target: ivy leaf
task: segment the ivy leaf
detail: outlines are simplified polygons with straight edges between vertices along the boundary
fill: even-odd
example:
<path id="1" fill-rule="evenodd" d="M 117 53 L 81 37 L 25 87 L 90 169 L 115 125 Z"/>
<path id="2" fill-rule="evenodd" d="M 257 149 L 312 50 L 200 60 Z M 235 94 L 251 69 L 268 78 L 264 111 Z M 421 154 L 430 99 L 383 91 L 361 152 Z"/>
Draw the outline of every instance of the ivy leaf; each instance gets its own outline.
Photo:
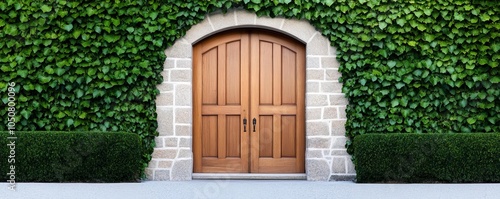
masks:
<path id="1" fill-rule="evenodd" d="M 401 82 L 397 83 L 395 85 L 397 89 L 401 89 L 404 85 L 405 87 L 405 84 Z"/>
<path id="2" fill-rule="evenodd" d="M 490 20 L 490 16 L 486 13 L 484 13 L 480 15 L 480 17 L 482 21 L 486 21 Z"/>
<path id="3" fill-rule="evenodd" d="M 385 22 L 379 22 L 379 28 L 382 30 L 386 28 L 387 27 L 387 23 Z"/>
<path id="4" fill-rule="evenodd" d="M 18 69 L 17 74 L 23 78 L 26 78 L 28 74 L 28 70 L 19 70 Z"/>
<path id="5" fill-rule="evenodd" d="M 70 127 L 70 126 L 74 124 L 74 120 L 70 118 L 70 120 L 69 118 L 66 122 L 66 126 Z"/>
<path id="6" fill-rule="evenodd" d="M 73 25 L 71 24 L 66 24 L 68 25 L 64 25 L 63 28 L 65 30 L 69 32 L 70 31 L 73 29 Z"/>
<path id="7" fill-rule="evenodd" d="M 104 34 L 104 38 L 108 43 L 112 43 L 115 42 L 120 39 L 120 35 L 114 35 Z"/>
<path id="8" fill-rule="evenodd" d="M 474 124 L 477 120 L 474 118 L 468 118 L 467 121 L 468 124 Z"/>
<path id="9" fill-rule="evenodd" d="M 42 12 L 47 13 L 45 12 L 50 12 L 52 9 L 53 8 L 48 6 L 48 5 L 45 5 L 41 6 L 41 8 Z"/>
<path id="10" fill-rule="evenodd" d="M 500 76 L 495 76 L 491 78 L 490 81 L 492 83 L 497 84 L 495 83 L 500 83 Z"/>
<path id="11" fill-rule="evenodd" d="M 407 20 L 406 22 L 406 19 L 402 18 L 400 18 L 396 20 L 396 23 L 402 27 L 406 24 Z"/>
<path id="12" fill-rule="evenodd" d="M 398 106 L 399 104 L 399 100 L 395 99 L 394 98 L 391 102 L 391 106 L 394 107 Z"/>
<path id="13" fill-rule="evenodd" d="M 460 12 L 455 12 L 454 15 L 454 19 L 459 21 L 463 21 L 465 19 L 463 14 L 459 13 Z"/>
<path id="14" fill-rule="evenodd" d="M 334 2 L 334 0 L 325 0 L 324 2 L 326 6 L 330 7 Z"/>

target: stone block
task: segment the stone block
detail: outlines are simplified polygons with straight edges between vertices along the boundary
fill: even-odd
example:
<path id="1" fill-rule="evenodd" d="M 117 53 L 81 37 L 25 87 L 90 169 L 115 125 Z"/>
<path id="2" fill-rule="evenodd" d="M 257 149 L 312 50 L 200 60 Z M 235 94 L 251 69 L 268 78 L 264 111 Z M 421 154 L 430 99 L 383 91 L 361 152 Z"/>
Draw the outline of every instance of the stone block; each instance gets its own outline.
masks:
<path id="1" fill-rule="evenodd" d="M 191 106 L 192 102 L 192 86 L 189 84 L 179 84 L 175 86 L 175 105 L 180 106 Z"/>
<path id="2" fill-rule="evenodd" d="M 322 150 L 318 150 L 306 149 L 306 159 L 313 158 L 323 158 Z"/>
<path id="3" fill-rule="evenodd" d="M 347 156 L 348 154 L 346 149 L 345 148 L 343 149 L 339 149 L 331 150 L 330 153 L 331 156 Z"/>
<path id="4" fill-rule="evenodd" d="M 156 137 L 155 140 L 155 146 L 156 144 L 155 148 L 163 148 L 164 146 L 163 137 Z"/>
<path id="5" fill-rule="evenodd" d="M 176 69 L 171 69 L 170 72 L 170 81 L 173 82 L 189 82 L 189 84 L 192 80 L 192 71 L 190 70 L 185 70 L 187 69 L 182 70 Z"/>
<path id="6" fill-rule="evenodd" d="M 235 10 L 236 17 L 237 21 L 237 25 L 251 25 L 255 24 L 256 18 L 256 17 L 255 13 L 252 13 L 248 11 L 244 10 Z"/>
<path id="7" fill-rule="evenodd" d="M 331 45 L 330 40 L 328 43 L 329 49 L 328 51 L 330 56 L 336 56 L 337 54 L 337 48 L 335 46 L 337 45 L 335 44 L 334 43 L 332 47 L 332 43 Z"/>
<path id="8" fill-rule="evenodd" d="M 157 106 L 172 106 L 173 104 L 173 93 L 171 92 L 164 92 L 166 93 L 161 93 L 158 95 L 157 96 L 155 100 Z"/>
<path id="9" fill-rule="evenodd" d="M 325 107 L 323 111 L 323 114 L 322 119 L 336 119 L 338 118 L 337 109 L 336 107 Z"/>
<path id="10" fill-rule="evenodd" d="M 332 122 L 332 135 L 337 136 L 344 136 L 346 132 L 345 127 L 346 120 L 335 120 L 333 121 Z"/>
<path id="11" fill-rule="evenodd" d="M 329 97 L 330 105 L 347 105 L 348 103 L 348 101 L 346 97 L 342 94 L 338 94 L 336 95 L 330 95 Z"/>
<path id="12" fill-rule="evenodd" d="M 164 141 L 165 147 L 178 147 L 178 138 L 174 137 L 166 137 L 168 138 L 164 138 Z"/>
<path id="13" fill-rule="evenodd" d="M 166 82 L 159 84 L 156 86 L 157 88 L 160 92 L 160 93 L 164 93 L 173 91 L 173 85 L 170 83 L 164 83 Z"/>
<path id="14" fill-rule="evenodd" d="M 328 80 L 333 80 L 338 81 L 341 76 L 342 76 L 340 72 L 339 73 L 338 69 L 325 69 L 326 77 L 325 75 L 327 81 Z"/>
<path id="15" fill-rule="evenodd" d="M 179 147 L 186 147 L 191 148 L 192 146 L 192 139 L 190 138 L 180 138 Z"/>
<path id="16" fill-rule="evenodd" d="M 328 122 L 320 121 L 316 122 L 306 122 L 306 131 L 308 136 L 324 135 L 326 136 L 330 134 L 329 129 L 329 124 Z"/>
<path id="17" fill-rule="evenodd" d="M 164 63 L 163 65 L 164 69 L 176 68 L 175 67 L 175 59 L 170 58 L 166 58 Z"/>
<path id="18" fill-rule="evenodd" d="M 154 180 L 154 170 L 152 169 L 147 168 L 146 170 L 145 168 L 145 174 L 147 179 L 150 180 Z"/>
<path id="19" fill-rule="evenodd" d="M 175 135 L 178 136 L 192 136 L 192 129 L 191 125 L 176 125 L 175 128 Z"/>
<path id="20" fill-rule="evenodd" d="M 326 149 L 330 148 L 331 143 L 331 139 L 329 138 L 307 138 L 307 148 L 314 149 L 312 148 L 319 149 Z"/>
<path id="21" fill-rule="evenodd" d="M 346 162 L 345 157 L 333 157 L 332 160 L 332 172 L 338 174 L 338 173 L 342 173 L 342 174 L 346 173 Z"/>
<path id="22" fill-rule="evenodd" d="M 170 180 L 170 170 L 155 170 L 154 173 L 154 180 L 157 181 L 166 181 Z"/>
<path id="23" fill-rule="evenodd" d="M 279 18 L 261 17 L 257 17 L 256 20 L 256 24 L 259 25 L 260 25 L 273 28 L 276 29 L 280 29 L 283 22 L 284 22 L 284 18 Z"/>
<path id="24" fill-rule="evenodd" d="M 306 106 L 310 107 L 317 106 L 327 106 L 328 104 L 328 97 L 327 95 L 319 94 L 306 94 Z"/>
<path id="25" fill-rule="evenodd" d="M 166 159 L 174 159 L 177 155 L 177 149 L 155 149 L 152 155 L 153 158 Z"/>
<path id="26" fill-rule="evenodd" d="M 286 32 L 291 32 L 295 33 L 294 35 L 304 43 L 308 43 L 313 36 L 316 32 L 315 28 L 308 22 L 304 20 L 288 19 L 284 21 L 283 25 L 282 30 Z"/>
<path id="27" fill-rule="evenodd" d="M 340 65 L 339 66 L 339 62 L 337 61 L 336 57 L 332 56 L 330 57 L 322 57 L 321 60 L 321 67 L 324 68 L 334 68 L 338 69 Z"/>
<path id="28" fill-rule="evenodd" d="M 179 153 L 177 158 L 192 158 L 192 151 L 189 149 L 180 149 Z"/>
<path id="29" fill-rule="evenodd" d="M 184 37 L 186 41 L 190 44 L 192 44 L 203 38 L 205 36 L 213 31 L 212 25 L 211 25 L 207 16 L 205 16 L 204 20 L 197 24 L 193 26 L 187 31 L 185 36 Z"/>
<path id="30" fill-rule="evenodd" d="M 321 119 L 321 108 L 307 108 L 306 111 L 306 120 L 316 120 Z"/>
<path id="31" fill-rule="evenodd" d="M 175 122 L 178 123 L 188 124 L 192 124 L 192 109 L 190 108 L 175 108 Z"/>
<path id="32" fill-rule="evenodd" d="M 170 169 L 172 165 L 172 162 L 174 162 L 170 160 L 167 160 L 163 161 L 159 161 L 158 164 L 158 168 L 166 169 Z"/>
<path id="33" fill-rule="evenodd" d="M 217 11 L 210 15 L 209 14 L 210 22 L 212 23 L 214 30 L 218 30 L 233 26 L 237 25 L 236 24 L 235 15 L 234 11 L 228 11 L 228 12 L 224 14 L 220 11 Z"/>
<path id="34" fill-rule="evenodd" d="M 172 167 L 172 173 L 171 180 L 178 181 L 190 180 L 192 179 L 193 161 L 192 159 L 187 159 L 189 160 L 179 160 L 175 161 Z"/>
<path id="35" fill-rule="evenodd" d="M 326 181 L 329 179 L 330 175 L 330 169 L 328 164 L 326 160 L 320 159 L 306 159 L 306 166 L 307 180 L 312 181 Z"/>
<path id="36" fill-rule="evenodd" d="M 148 163 L 148 167 L 146 168 L 152 169 L 157 168 L 158 161 L 156 160 L 152 160 Z"/>
<path id="37" fill-rule="evenodd" d="M 346 137 L 339 136 L 334 138 L 333 139 L 333 144 L 332 148 L 335 149 L 345 149 L 345 146 L 347 139 Z"/>
<path id="38" fill-rule="evenodd" d="M 314 68 L 320 68 L 320 58 L 318 57 L 307 57 L 306 60 L 306 67 L 307 69 Z"/>
<path id="39" fill-rule="evenodd" d="M 337 82 L 321 82 L 321 87 L 320 91 L 322 92 L 331 93 L 342 93 L 342 84 Z"/>
<path id="40" fill-rule="evenodd" d="M 176 61 L 176 68 L 187 68 L 191 69 L 193 67 L 192 64 L 192 60 L 190 59 L 179 59 L 177 60 Z"/>
<path id="41" fill-rule="evenodd" d="M 339 118 L 342 119 L 347 119 L 346 112 L 346 107 L 344 106 L 342 107 L 338 107 L 339 111 Z"/>
<path id="42" fill-rule="evenodd" d="M 323 69 L 307 69 L 306 72 L 306 79 L 309 80 L 324 80 L 325 78 L 325 70 Z"/>
<path id="43" fill-rule="evenodd" d="M 192 58 L 192 44 L 181 38 L 175 41 L 174 45 L 165 50 L 165 54 L 167 57 L 178 58 Z"/>
<path id="44" fill-rule="evenodd" d="M 309 81 L 307 82 L 306 83 L 306 93 L 316 93 L 320 91 L 319 85 L 321 84 L 318 82 L 313 82 Z"/>
<path id="45" fill-rule="evenodd" d="M 306 47 L 306 51 L 307 55 L 329 55 L 328 49 L 329 47 L 329 43 L 328 39 L 323 36 L 318 32 L 314 36 L 307 44 Z"/>
<path id="46" fill-rule="evenodd" d="M 170 77 L 169 73 L 170 75 L 170 69 L 165 69 L 167 70 L 162 70 L 164 71 L 160 72 L 161 77 L 162 75 L 163 82 L 169 82 L 170 80 L 169 75 Z"/>
<path id="47" fill-rule="evenodd" d="M 156 111 L 157 113 L 158 131 L 160 135 L 173 135 L 173 109 L 168 107 L 157 107 Z"/>

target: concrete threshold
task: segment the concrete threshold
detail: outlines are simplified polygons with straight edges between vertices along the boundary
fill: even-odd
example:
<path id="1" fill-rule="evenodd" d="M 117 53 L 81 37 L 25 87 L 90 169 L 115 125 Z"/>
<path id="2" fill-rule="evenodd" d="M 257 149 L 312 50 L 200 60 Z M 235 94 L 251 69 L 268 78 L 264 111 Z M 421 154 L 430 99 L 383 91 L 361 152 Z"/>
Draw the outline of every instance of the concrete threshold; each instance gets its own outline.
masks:
<path id="1" fill-rule="evenodd" d="M 261 174 L 239 173 L 229 173 L 231 174 L 225 173 L 193 173 L 192 175 L 192 179 L 195 180 L 306 180 L 307 178 L 306 174 L 300 174 L 302 173 L 296 174 L 297 173 L 285 174 L 265 174 L 259 173 Z"/>

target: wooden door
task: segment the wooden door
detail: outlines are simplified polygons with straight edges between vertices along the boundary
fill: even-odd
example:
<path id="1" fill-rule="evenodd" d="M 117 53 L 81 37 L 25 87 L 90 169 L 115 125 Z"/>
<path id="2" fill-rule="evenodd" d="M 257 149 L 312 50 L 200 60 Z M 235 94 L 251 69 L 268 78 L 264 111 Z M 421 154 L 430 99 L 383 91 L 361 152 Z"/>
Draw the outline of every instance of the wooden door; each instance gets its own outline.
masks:
<path id="1" fill-rule="evenodd" d="M 251 172 L 262 173 L 304 173 L 305 136 L 304 131 L 304 119 L 305 60 L 304 46 L 294 40 L 283 37 L 277 37 L 266 32 L 251 34 L 251 103 L 251 117 L 256 119 L 255 133 L 251 133 Z"/>
<path id="2" fill-rule="evenodd" d="M 252 173 L 304 173 L 304 144 L 305 140 L 304 129 L 304 89 L 305 59 L 304 46 L 295 40 L 265 31 L 258 31 L 238 30 L 221 33 L 204 40 L 193 47 L 193 109 L 193 138 L 194 172 Z"/>

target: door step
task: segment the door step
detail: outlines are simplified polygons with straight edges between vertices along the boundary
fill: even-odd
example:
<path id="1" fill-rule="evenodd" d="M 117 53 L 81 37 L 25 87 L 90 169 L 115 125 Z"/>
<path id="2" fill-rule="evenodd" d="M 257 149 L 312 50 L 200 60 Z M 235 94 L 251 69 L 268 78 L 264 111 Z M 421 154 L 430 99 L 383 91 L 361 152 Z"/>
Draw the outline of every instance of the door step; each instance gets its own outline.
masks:
<path id="1" fill-rule="evenodd" d="M 229 173 L 193 173 L 192 175 L 192 179 L 195 180 L 306 180 L 307 178 L 306 174 L 260 174 L 238 173 L 233 173 L 227 174 Z"/>

